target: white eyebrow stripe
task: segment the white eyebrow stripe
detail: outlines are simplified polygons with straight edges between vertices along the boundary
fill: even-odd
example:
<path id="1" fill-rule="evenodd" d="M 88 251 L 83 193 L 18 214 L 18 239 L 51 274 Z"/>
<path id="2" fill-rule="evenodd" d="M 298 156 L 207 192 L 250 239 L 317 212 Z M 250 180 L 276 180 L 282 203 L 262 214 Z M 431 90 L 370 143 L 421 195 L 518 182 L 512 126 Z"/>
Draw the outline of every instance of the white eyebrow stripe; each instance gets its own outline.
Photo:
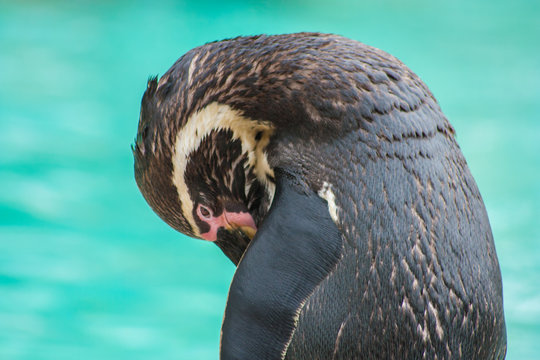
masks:
<path id="1" fill-rule="evenodd" d="M 199 230 L 192 215 L 193 201 L 189 195 L 188 188 L 184 176 L 187 165 L 191 154 L 198 149 L 203 139 L 213 131 L 230 130 L 233 135 L 233 139 L 240 139 L 243 153 L 248 153 L 248 165 L 253 168 L 256 176 L 272 194 L 269 194 L 271 199 L 274 191 L 273 184 L 267 180 L 266 174 L 273 175 L 273 170 L 270 168 L 263 149 L 268 143 L 273 129 L 269 123 L 258 121 L 242 116 L 240 112 L 233 109 L 227 105 L 214 102 L 190 116 L 186 123 L 178 133 L 174 147 L 172 180 L 177 189 L 181 204 L 183 213 L 193 229 L 194 236 L 200 236 Z M 254 138 L 258 132 L 263 132 L 262 140 L 257 142 Z"/>

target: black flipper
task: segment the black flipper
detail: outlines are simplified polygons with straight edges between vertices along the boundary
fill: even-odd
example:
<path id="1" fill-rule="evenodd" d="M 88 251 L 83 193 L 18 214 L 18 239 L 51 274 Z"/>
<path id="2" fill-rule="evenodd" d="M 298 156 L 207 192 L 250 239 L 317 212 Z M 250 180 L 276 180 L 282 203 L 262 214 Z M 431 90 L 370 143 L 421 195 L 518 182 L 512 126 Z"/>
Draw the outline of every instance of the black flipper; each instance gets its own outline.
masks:
<path id="1" fill-rule="evenodd" d="M 295 325 L 295 318 L 303 302 L 334 267 L 340 256 L 342 238 L 338 229 L 330 217 L 327 202 L 321 198 L 313 191 L 302 186 L 294 177 L 276 169 L 276 191 L 273 203 L 266 218 L 239 264 L 231 285 L 222 328 L 221 351 L 221 359 L 280 359 L 292 335 Z"/>

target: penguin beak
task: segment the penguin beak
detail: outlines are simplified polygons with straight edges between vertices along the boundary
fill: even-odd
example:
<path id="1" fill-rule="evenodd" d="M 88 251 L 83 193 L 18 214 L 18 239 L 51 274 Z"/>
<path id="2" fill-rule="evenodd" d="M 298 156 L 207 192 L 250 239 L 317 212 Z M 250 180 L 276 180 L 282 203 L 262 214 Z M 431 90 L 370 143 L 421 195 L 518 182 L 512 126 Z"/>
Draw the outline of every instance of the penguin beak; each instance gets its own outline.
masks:
<path id="1" fill-rule="evenodd" d="M 201 234 L 201 238 L 208 241 L 216 241 L 219 228 L 223 228 L 229 232 L 240 231 L 246 235 L 250 240 L 255 236 L 257 229 L 256 225 L 251 215 L 244 206 L 236 204 L 229 204 L 229 206 L 224 208 L 222 213 L 218 216 L 211 216 L 206 219 L 201 219 L 209 225 L 210 229 L 205 233 Z"/>
<path id="2" fill-rule="evenodd" d="M 232 212 L 224 211 L 223 215 L 225 219 L 225 228 L 228 230 L 240 230 L 250 238 L 250 241 L 255 236 L 257 229 L 254 221 L 252 216 L 247 212 Z"/>

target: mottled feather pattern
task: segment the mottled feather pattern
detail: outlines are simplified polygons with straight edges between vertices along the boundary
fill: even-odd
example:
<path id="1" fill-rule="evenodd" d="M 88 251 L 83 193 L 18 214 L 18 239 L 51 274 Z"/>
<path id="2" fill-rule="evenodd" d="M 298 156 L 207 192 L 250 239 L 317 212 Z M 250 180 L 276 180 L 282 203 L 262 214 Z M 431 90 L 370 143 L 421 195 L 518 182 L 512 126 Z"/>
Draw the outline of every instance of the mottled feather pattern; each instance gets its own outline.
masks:
<path id="1" fill-rule="evenodd" d="M 152 207 L 172 207 L 170 186 L 153 178 L 168 171 L 166 161 L 157 161 L 137 149 L 159 153 L 162 159 L 170 159 L 176 135 L 191 115 L 213 103 L 225 104 L 250 119 L 271 123 L 273 134 L 264 152 L 272 169 L 284 169 L 298 178 L 308 193 L 331 188 L 337 227 L 341 235 L 341 251 L 338 261 L 301 303 L 295 314 L 295 328 L 285 345 L 285 359 L 502 359 L 507 354 L 500 271 L 488 218 L 478 189 L 455 139 L 455 132 L 426 85 L 400 61 L 385 52 L 336 35 L 303 33 L 290 35 L 243 37 L 207 44 L 189 51 L 157 82 L 152 79 L 144 98 L 139 133 L 148 122 L 154 124 L 147 139 L 137 138 L 135 156 L 153 167 L 136 175 L 143 194 L 158 185 L 163 195 L 145 195 Z M 220 243 L 237 258 L 248 243 L 242 238 L 235 244 Z M 189 225 L 179 212 L 171 212 L 179 230 L 189 234 Z M 257 210 L 263 223 L 267 205 L 250 207 Z"/>
<path id="2" fill-rule="evenodd" d="M 361 144 L 356 155 L 349 142 L 326 155 L 329 159 L 349 152 L 354 159 L 368 158 L 356 165 L 353 160 L 320 166 L 313 172 L 327 175 L 326 180 L 333 183 L 339 211 L 340 225 L 345 238 L 343 256 L 335 271 L 320 286 L 304 306 L 296 333 L 300 334 L 290 345 L 290 358 L 343 358 L 369 349 L 373 352 L 365 358 L 391 358 L 399 354 L 409 354 L 409 358 L 448 358 L 472 356 L 479 359 L 504 358 L 504 325 L 499 272 L 489 225 L 478 191 L 461 156 L 456 157 L 453 139 L 441 134 L 431 138 L 410 139 L 426 143 L 408 146 L 396 156 L 369 157 Z M 336 341 L 325 354 L 310 352 L 330 330 L 334 332 Z M 500 342 L 500 346 L 483 348 L 482 343 Z M 349 288 L 350 296 L 339 296 L 343 287 Z M 329 319 L 338 319 L 331 328 Z M 384 329 L 386 338 L 380 335 L 380 329 Z M 326 312 L 340 312 L 337 317 Z M 390 146 L 392 153 L 396 153 L 396 147 Z M 324 327 L 319 323 L 324 318 Z"/>

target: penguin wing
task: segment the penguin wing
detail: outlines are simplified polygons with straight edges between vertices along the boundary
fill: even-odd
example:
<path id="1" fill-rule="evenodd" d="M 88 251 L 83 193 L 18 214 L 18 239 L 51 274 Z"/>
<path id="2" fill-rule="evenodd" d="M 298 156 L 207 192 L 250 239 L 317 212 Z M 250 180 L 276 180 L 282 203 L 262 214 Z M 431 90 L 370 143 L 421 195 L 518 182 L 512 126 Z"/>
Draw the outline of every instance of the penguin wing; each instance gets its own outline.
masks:
<path id="1" fill-rule="evenodd" d="M 292 175 L 276 169 L 276 191 L 273 203 L 266 218 L 242 258 L 233 279 L 230 289 L 222 327 L 221 350 L 221 359 L 280 359 L 284 357 L 294 331 L 299 314 L 305 301 L 320 282 L 332 271 L 339 259 L 342 247 L 342 237 L 339 230 L 329 215 L 327 203 L 314 192 Z"/>

